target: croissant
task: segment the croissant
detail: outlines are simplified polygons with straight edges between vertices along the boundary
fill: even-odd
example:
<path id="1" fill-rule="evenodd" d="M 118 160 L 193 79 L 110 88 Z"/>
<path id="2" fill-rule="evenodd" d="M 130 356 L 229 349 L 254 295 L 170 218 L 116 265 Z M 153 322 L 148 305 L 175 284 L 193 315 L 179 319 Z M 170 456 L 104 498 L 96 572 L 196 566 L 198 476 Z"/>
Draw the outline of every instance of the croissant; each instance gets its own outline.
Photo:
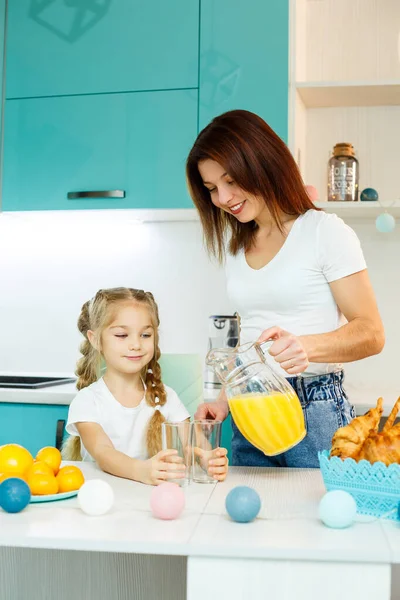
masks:
<path id="1" fill-rule="evenodd" d="M 336 431 L 332 439 L 332 446 L 330 456 L 337 456 L 343 459 L 348 458 L 352 458 L 356 460 L 363 445 L 371 433 L 377 433 L 380 420 L 383 410 L 383 399 L 379 397 L 376 408 L 371 409 L 364 415 L 353 419 L 348 425 L 341 428 Z"/>
<path id="2" fill-rule="evenodd" d="M 371 463 L 380 461 L 387 465 L 394 463 L 400 463 L 400 423 L 393 426 L 393 424 L 400 408 L 400 396 L 394 406 L 381 432 L 379 433 L 373 432 L 365 441 L 360 450 L 357 460 L 365 459 Z"/>

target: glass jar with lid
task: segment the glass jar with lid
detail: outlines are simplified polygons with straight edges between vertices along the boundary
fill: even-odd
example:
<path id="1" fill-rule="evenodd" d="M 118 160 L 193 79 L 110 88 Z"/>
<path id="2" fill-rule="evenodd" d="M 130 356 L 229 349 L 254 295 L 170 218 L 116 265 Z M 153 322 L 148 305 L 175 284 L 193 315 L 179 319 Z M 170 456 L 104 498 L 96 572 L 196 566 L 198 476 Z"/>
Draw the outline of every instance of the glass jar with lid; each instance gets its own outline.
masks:
<path id="1" fill-rule="evenodd" d="M 353 145 L 349 143 L 337 143 L 333 149 L 333 154 L 328 163 L 328 201 L 358 201 L 359 183 L 359 164 L 355 155 L 355 151 Z"/>

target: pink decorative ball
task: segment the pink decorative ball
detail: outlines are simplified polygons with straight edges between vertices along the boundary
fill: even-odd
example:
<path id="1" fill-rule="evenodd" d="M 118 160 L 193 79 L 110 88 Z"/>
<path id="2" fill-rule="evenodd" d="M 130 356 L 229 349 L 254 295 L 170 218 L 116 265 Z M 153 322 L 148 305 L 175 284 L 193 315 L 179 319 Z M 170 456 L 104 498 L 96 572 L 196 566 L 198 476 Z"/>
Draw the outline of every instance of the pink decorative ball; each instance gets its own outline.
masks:
<path id="1" fill-rule="evenodd" d="M 169 520 L 176 519 L 180 515 L 184 508 L 185 504 L 185 497 L 182 488 L 177 484 L 169 482 L 166 482 L 152 489 L 150 500 L 150 506 L 154 517 L 165 520 Z"/>
<path id="2" fill-rule="evenodd" d="M 318 201 L 318 197 L 319 197 L 318 191 L 314 186 L 310 185 L 306 185 L 305 188 L 308 195 L 312 202 L 314 202 Z"/>

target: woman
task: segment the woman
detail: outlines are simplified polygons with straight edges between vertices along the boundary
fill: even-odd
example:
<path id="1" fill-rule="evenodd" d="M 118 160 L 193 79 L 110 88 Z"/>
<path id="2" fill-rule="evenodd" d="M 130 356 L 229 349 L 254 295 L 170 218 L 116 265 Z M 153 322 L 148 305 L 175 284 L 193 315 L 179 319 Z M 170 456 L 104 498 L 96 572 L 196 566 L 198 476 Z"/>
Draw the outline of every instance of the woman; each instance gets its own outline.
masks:
<path id="1" fill-rule="evenodd" d="M 244 438 L 233 422 L 232 461 L 233 465 L 264 466 L 318 467 L 317 451 L 329 448 L 335 430 L 349 422 L 356 414 L 343 389 L 343 372 L 341 363 L 358 360 L 381 352 L 384 345 L 384 331 L 359 241 L 355 233 L 339 217 L 316 209 L 306 192 L 296 164 L 286 145 L 259 116 L 243 110 L 234 110 L 217 117 L 199 134 L 187 159 L 187 177 L 190 193 L 199 213 L 208 250 L 225 264 L 228 294 L 241 319 L 240 342 L 274 340 L 269 349 L 270 359 L 281 374 L 285 375 L 298 394 L 305 415 L 307 434 L 302 442 L 287 452 L 274 457 L 267 457 Z M 200 405 L 196 417 L 226 419 L 229 409 L 223 392 L 216 402 Z"/>

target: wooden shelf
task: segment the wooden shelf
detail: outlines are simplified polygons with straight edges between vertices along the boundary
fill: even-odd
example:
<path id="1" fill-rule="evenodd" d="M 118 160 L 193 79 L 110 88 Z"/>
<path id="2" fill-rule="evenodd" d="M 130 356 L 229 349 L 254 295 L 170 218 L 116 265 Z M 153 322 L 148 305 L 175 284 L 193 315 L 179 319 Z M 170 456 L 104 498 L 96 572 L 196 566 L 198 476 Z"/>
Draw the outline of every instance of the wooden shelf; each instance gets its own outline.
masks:
<path id="1" fill-rule="evenodd" d="M 327 212 L 334 213 L 343 218 L 362 219 L 374 219 L 386 210 L 395 217 L 400 217 L 400 200 L 398 200 L 391 205 L 387 203 L 381 204 L 377 202 L 329 202 L 325 201 L 321 202 L 316 202 L 316 206 L 323 209 Z"/>
<path id="2" fill-rule="evenodd" d="M 306 108 L 318 108 L 362 106 L 400 106 L 400 80 L 378 82 L 370 81 L 359 82 L 355 81 L 349 82 L 297 82 L 295 86 Z"/>

